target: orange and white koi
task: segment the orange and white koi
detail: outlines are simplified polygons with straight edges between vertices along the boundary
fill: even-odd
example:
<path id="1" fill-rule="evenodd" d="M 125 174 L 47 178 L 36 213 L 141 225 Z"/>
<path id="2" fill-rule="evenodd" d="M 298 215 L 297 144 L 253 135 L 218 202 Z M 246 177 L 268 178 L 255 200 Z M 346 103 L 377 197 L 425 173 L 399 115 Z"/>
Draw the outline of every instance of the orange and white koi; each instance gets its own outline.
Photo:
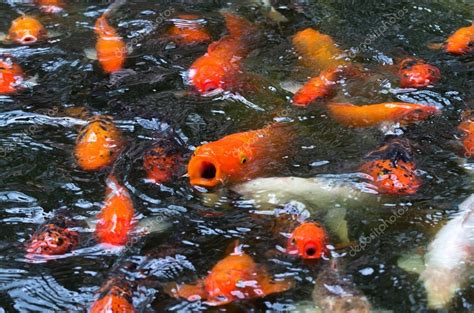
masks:
<path id="1" fill-rule="evenodd" d="M 441 78 L 441 74 L 439 69 L 436 66 L 429 64 L 422 60 L 413 58 L 406 58 L 400 62 L 398 74 L 400 81 L 400 86 L 404 88 L 419 88 L 426 87 L 435 83 Z"/>
<path id="2" fill-rule="evenodd" d="M 14 63 L 11 58 L 0 58 L 0 94 L 6 94 L 13 93 L 21 89 L 21 84 L 23 81 L 23 72 L 21 68 L 18 64 Z"/>
<path id="3" fill-rule="evenodd" d="M 198 15 L 185 14 L 187 15 L 180 15 L 173 19 L 173 24 L 167 31 L 168 37 L 174 41 L 179 45 L 188 45 L 201 43 L 206 42 L 211 40 L 211 36 L 206 28 L 203 23 L 204 20 L 200 19 Z"/>
<path id="4" fill-rule="evenodd" d="M 117 72 L 123 68 L 127 55 L 127 48 L 124 41 L 113 27 L 108 23 L 107 19 L 108 15 L 104 14 L 96 20 L 94 29 L 97 36 L 96 50 L 97 52 L 97 58 L 104 72 L 109 73 Z"/>
<path id="5" fill-rule="evenodd" d="M 24 15 L 19 17 L 12 22 L 7 38 L 7 39 L 12 41 L 23 45 L 27 45 L 32 44 L 44 39 L 47 35 L 47 31 L 43 25 L 35 17 Z"/>

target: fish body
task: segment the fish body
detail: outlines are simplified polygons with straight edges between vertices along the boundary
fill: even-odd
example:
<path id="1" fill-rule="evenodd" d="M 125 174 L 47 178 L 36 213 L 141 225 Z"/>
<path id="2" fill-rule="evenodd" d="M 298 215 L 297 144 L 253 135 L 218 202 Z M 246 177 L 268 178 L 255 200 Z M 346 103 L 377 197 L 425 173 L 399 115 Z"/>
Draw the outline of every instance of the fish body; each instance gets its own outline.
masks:
<path id="1" fill-rule="evenodd" d="M 75 152 L 75 156 L 77 163 L 81 169 L 89 171 L 98 170 L 111 165 L 118 155 L 123 143 L 119 129 L 115 125 L 111 117 L 99 115 L 100 116 L 93 117 L 87 125 L 80 131 L 76 141 Z"/>
<path id="2" fill-rule="evenodd" d="M 144 157 L 144 161 L 143 166 L 147 174 L 147 178 L 151 181 L 157 183 L 165 183 L 170 181 L 176 174 L 180 169 L 183 159 L 181 155 L 176 153 L 168 153 L 163 147 L 157 146 L 146 153 Z"/>
<path id="3" fill-rule="evenodd" d="M 167 32 L 168 36 L 179 45 L 188 45 L 201 43 L 206 42 L 211 40 L 211 37 L 209 33 L 198 16 L 194 15 L 186 14 L 188 15 L 179 15 L 174 21 L 173 26 L 170 27 Z"/>
<path id="4" fill-rule="evenodd" d="M 23 15 L 12 22 L 8 35 L 7 39 L 20 44 L 25 45 L 36 43 L 38 41 L 44 39 L 47 35 L 47 31 L 41 23 L 35 18 L 27 15 Z"/>
<path id="5" fill-rule="evenodd" d="M 211 270 L 208 276 L 203 280 L 194 285 L 182 285 L 173 290 L 174 296 L 188 299 L 190 301 L 200 299 L 206 300 L 207 304 L 215 306 L 227 304 L 234 301 L 255 298 L 261 298 L 273 293 L 283 292 L 291 288 L 293 282 L 287 279 L 279 282 L 274 282 L 264 268 L 256 264 L 250 256 L 242 252 L 234 252 L 217 263 Z"/>
<path id="6" fill-rule="evenodd" d="M 21 86 L 20 85 L 23 80 L 23 72 L 20 66 L 12 61 L 10 58 L 0 58 L 0 94 L 8 94 L 16 92 Z"/>
<path id="7" fill-rule="evenodd" d="M 327 253 L 326 245 L 328 240 L 326 232 L 320 225 L 314 222 L 304 222 L 293 230 L 288 240 L 287 249 L 286 248 L 287 253 L 297 255 L 304 259 L 318 259 Z"/>
<path id="8" fill-rule="evenodd" d="M 400 81 L 400 86 L 404 88 L 419 88 L 426 87 L 435 83 L 441 78 L 441 74 L 439 69 L 435 66 L 427 63 L 422 60 L 412 58 L 408 58 L 401 61 L 399 68 L 398 74 Z"/>
<path id="9" fill-rule="evenodd" d="M 406 124 L 424 120 L 433 115 L 437 114 L 441 111 L 433 106 L 412 103 L 396 102 L 386 102 L 388 103 L 383 103 L 359 106 L 346 103 L 332 103 L 327 106 L 331 117 L 344 126 L 359 127 L 371 127 L 386 122 L 390 122 L 394 123 L 398 122 Z"/>
<path id="10" fill-rule="evenodd" d="M 474 117 L 472 116 L 472 112 L 467 112 L 466 115 L 467 115 L 463 120 L 458 127 L 458 129 L 462 131 L 464 134 L 462 142 L 463 144 L 464 149 L 464 153 L 467 158 L 471 158 L 474 154 Z"/>
<path id="11" fill-rule="evenodd" d="M 459 29 L 450 36 L 446 40 L 444 48 L 446 52 L 457 55 L 461 55 L 471 53 L 474 51 L 474 22 L 472 25 L 465 27 Z"/>
<path id="12" fill-rule="evenodd" d="M 198 147 L 195 151 L 188 164 L 188 174 L 191 184 L 206 187 L 214 187 L 220 184 L 230 184 L 244 181 L 255 177 L 262 173 L 269 168 L 266 165 L 283 157 L 287 151 L 289 141 L 291 137 L 291 130 L 283 125 L 278 125 L 274 124 L 266 128 L 233 134 L 224 137 L 216 141 L 208 143 Z"/>
<path id="13" fill-rule="evenodd" d="M 104 14 L 96 20 L 94 29 L 97 36 L 96 48 L 97 54 L 97 58 L 104 72 L 109 73 L 117 72 L 122 69 L 126 59 L 127 53 L 127 48 L 122 38 L 112 26 L 107 22 L 107 15 Z"/>
<path id="14" fill-rule="evenodd" d="M 338 67 L 348 65 L 348 62 L 343 59 L 343 53 L 337 46 L 334 41 L 329 35 L 323 34 L 311 28 L 308 28 L 295 34 L 292 40 L 293 45 L 301 58 L 300 60 L 303 66 L 309 69 L 316 75 L 325 70 L 332 70 Z"/>
<path id="15" fill-rule="evenodd" d="M 34 234 L 27 245 L 26 250 L 28 254 L 45 255 L 61 255 L 69 252 L 77 246 L 79 239 L 78 233 L 65 227 L 62 227 L 53 223 L 52 223 L 41 226 Z"/>
<path id="16" fill-rule="evenodd" d="M 62 12 L 64 10 L 65 4 L 62 0 L 37 0 L 36 2 L 42 12 L 46 13 L 55 14 Z"/>
<path id="17" fill-rule="evenodd" d="M 134 313 L 135 309 L 131 300 L 132 296 L 129 284 L 123 281 L 125 278 L 114 278 L 107 280 L 105 284 L 100 288 L 99 292 L 100 296 L 92 305 L 89 312 L 92 313 Z"/>
<path id="18" fill-rule="evenodd" d="M 199 92 L 204 93 L 217 89 L 227 90 L 233 76 L 239 72 L 241 67 L 241 61 L 249 52 L 247 40 L 256 30 L 254 26 L 248 21 L 242 18 L 229 13 L 224 13 L 226 24 L 230 34 L 210 44 L 206 54 L 197 59 L 190 67 L 188 73 L 190 84 L 194 86 Z"/>
<path id="19" fill-rule="evenodd" d="M 127 190 L 116 181 L 115 177 L 111 176 L 107 180 L 107 187 L 105 203 L 97 217 L 98 221 L 95 230 L 95 234 L 99 242 L 114 245 L 123 245 L 127 243 L 129 234 L 133 229 L 133 219 L 134 213 L 133 202 Z"/>
<path id="20" fill-rule="evenodd" d="M 411 148 L 407 140 L 393 139 L 388 142 L 376 150 L 370 153 L 366 157 L 367 161 L 360 167 L 360 171 L 369 175 L 372 179 L 371 183 L 376 187 L 378 192 L 384 194 L 406 195 L 415 194 L 422 183 L 416 173 L 416 167 L 412 155 Z"/>
<path id="21" fill-rule="evenodd" d="M 474 263 L 474 195 L 472 195 L 459 206 L 459 213 L 444 226 L 436 235 L 434 239 L 429 245 L 427 254 L 425 256 L 425 268 L 420 277 L 427 293 L 429 309 L 438 309 L 447 308 L 451 302 L 456 292 L 464 286 L 469 280 L 469 276 L 472 271 Z"/>
<path id="22" fill-rule="evenodd" d="M 326 97 L 332 94 L 336 85 L 336 81 L 340 78 L 340 71 L 337 69 L 331 69 L 322 72 L 317 76 L 311 79 L 301 88 L 297 91 L 293 97 L 292 102 L 294 105 L 304 107 L 308 106 L 310 103 L 318 99 Z"/>
<path id="23" fill-rule="evenodd" d="M 372 311 L 370 302 L 364 294 L 356 288 L 355 284 L 349 276 L 341 274 L 339 270 L 335 259 L 333 259 L 318 275 L 316 280 L 315 287 L 312 294 L 313 300 L 316 303 L 323 313 L 368 313 Z"/>

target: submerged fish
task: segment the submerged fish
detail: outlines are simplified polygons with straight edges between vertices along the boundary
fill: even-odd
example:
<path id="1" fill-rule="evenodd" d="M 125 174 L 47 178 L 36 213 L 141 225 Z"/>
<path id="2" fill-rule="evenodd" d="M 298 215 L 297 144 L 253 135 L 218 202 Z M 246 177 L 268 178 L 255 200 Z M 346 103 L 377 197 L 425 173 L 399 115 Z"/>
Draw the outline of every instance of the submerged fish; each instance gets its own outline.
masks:
<path id="1" fill-rule="evenodd" d="M 401 102 L 390 102 L 386 103 L 364 105 L 360 106 L 346 103 L 332 103 L 328 105 L 329 115 L 342 125 L 356 127 L 371 127 L 385 122 L 400 123 L 406 124 L 424 120 L 433 115 L 437 114 L 441 111 L 436 107 L 427 105 Z"/>
<path id="2" fill-rule="evenodd" d="M 96 20 L 94 29 L 97 36 L 96 50 L 97 54 L 97 58 L 104 72 L 111 73 L 122 70 L 125 62 L 127 54 L 127 48 L 124 41 L 113 27 L 108 23 L 107 19 L 108 15 L 104 14 Z"/>
<path id="3" fill-rule="evenodd" d="M 319 259 L 327 253 L 327 235 L 325 230 L 318 224 L 314 222 L 304 222 L 293 230 L 289 237 L 286 252 L 290 254 L 295 254 L 304 259 Z"/>
<path id="4" fill-rule="evenodd" d="M 199 16 L 190 14 L 180 15 L 173 19 L 173 25 L 167 30 L 167 34 L 169 37 L 171 39 L 179 45 L 185 45 L 196 44 L 206 42 L 211 40 L 211 36 Z"/>
<path id="5" fill-rule="evenodd" d="M 465 27 L 459 29 L 450 36 L 448 38 L 445 43 L 445 48 L 444 46 L 445 51 L 452 54 L 459 55 L 471 53 L 474 51 L 474 23 L 469 26 Z"/>
<path id="6" fill-rule="evenodd" d="M 26 253 L 40 255 L 61 255 L 69 252 L 75 248 L 79 241 L 79 236 L 77 232 L 71 230 L 63 225 L 59 225 L 58 223 L 47 223 L 49 224 L 42 225 L 32 236 L 26 247 Z"/>
<path id="7" fill-rule="evenodd" d="M 21 84 L 23 81 L 23 72 L 21 68 L 18 64 L 14 63 L 11 58 L 5 57 L 7 58 L 0 58 L 0 94 L 7 94 L 15 92 L 21 88 Z"/>
<path id="8" fill-rule="evenodd" d="M 95 234 L 99 242 L 114 245 L 123 245 L 127 243 L 130 232 L 133 230 L 134 226 L 133 222 L 134 212 L 133 202 L 127 190 L 119 184 L 114 176 L 109 176 L 107 183 L 106 197 L 104 205 L 97 217 L 98 221 L 95 230 Z"/>
<path id="9" fill-rule="evenodd" d="M 23 15 L 12 22 L 7 38 L 7 39 L 20 44 L 26 45 L 36 43 L 36 42 L 45 38 L 47 34 L 47 31 L 41 23 L 35 18 L 27 15 Z"/>
<path id="10" fill-rule="evenodd" d="M 439 69 L 436 66 L 429 64 L 422 60 L 413 58 L 406 58 L 400 62 L 398 74 L 400 81 L 400 86 L 404 88 L 419 88 L 426 87 L 435 83 L 441 78 L 441 74 Z"/>
<path id="11" fill-rule="evenodd" d="M 132 300 L 132 293 L 129 285 L 124 278 L 114 278 L 109 280 L 104 284 L 99 291 L 100 296 L 92 305 L 89 312 L 92 313 L 131 313 L 135 312 Z"/>
<path id="12" fill-rule="evenodd" d="M 473 157 L 474 153 L 474 119 L 473 112 L 469 111 L 464 113 L 464 117 L 463 120 L 458 127 L 458 129 L 462 131 L 464 134 L 463 141 L 462 141 L 464 149 L 464 154 L 466 158 L 470 158 Z"/>
<path id="13" fill-rule="evenodd" d="M 151 181 L 155 183 L 164 183 L 169 182 L 172 178 L 177 176 L 183 162 L 183 158 L 181 154 L 176 151 L 167 151 L 164 147 L 160 146 L 156 146 L 145 154 L 143 162 L 143 166 L 147 174 L 147 178 Z"/>
<path id="14" fill-rule="evenodd" d="M 317 277 L 315 287 L 312 295 L 314 303 L 321 309 L 323 313 L 368 313 L 372 311 L 370 302 L 364 294 L 356 288 L 356 287 L 350 276 L 344 275 L 340 273 L 336 259 L 332 259 L 326 268 L 319 273 Z"/>
<path id="15" fill-rule="evenodd" d="M 210 271 L 208 276 L 194 284 L 190 285 L 188 284 L 171 287 L 170 293 L 176 297 L 184 298 L 190 301 L 194 301 L 200 299 L 205 300 L 208 305 L 216 306 L 230 303 L 234 301 L 256 298 L 262 298 L 270 294 L 282 292 L 291 288 L 293 284 L 292 279 L 286 279 L 279 281 L 273 281 L 264 267 L 255 263 L 251 257 L 242 251 L 240 247 L 236 247 L 233 253 L 232 253 L 217 263 Z"/>
<path id="16" fill-rule="evenodd" d="M 296 92 L 292 99 L 292 103 L 297 106 L 301 106 L 305 107 L 314 101 L 328 96 L 332 94 L 337 83 L 336 81 L 340 78 L 340 70 L 336 69 L 331 69 L 322 72 L 317 76 L 311 79 Z"/>
<path id="17" fill-rule="evenodd" d="M 274 124 L 262 129 L 232 134 L 224 137 L 216 141 L 208 143 L 198 147 L 195 151 L 188 164 L 188 176 L 192 185 L 207 187 L 214 187 L 221 184 L 233 184 L 254 178 L 268 170 L 268 163 L 272 161 L 276 161 L 280 159 L 288 153 L 288 146 L 292 137 L 291 130 L 287 125 Z"/>
<path id="18" fill-rule="evenodd" d="M 387 194 L 408 195 L 416 193 L 421 184 L 421 180 L 417 177 L 415 164 L 413 158 L 411 148 L 408 141 L 402 140 L 397 138 L 391 140 L 376 150 L 370 153 L 366 156 L 367 162 L 360 167 L 361 172 L 368 174 L 372 177 L 372 184 L 376 186 L 378 192 Z"/>
<path id="19" fill-rule="evenodd" d="M 111 165 L 118 155 L 123 143 L 119 129 L 115 125 L 111 117 L 109 116 L 99 115 L 92 118 L 88 124 L 82 128 L 76 140 L 75 152 L 75 156 L 78 166 L 84 170 L 92 171 L 93 170 L 98 170 Z"/>
<path id="20" fill-rule="evenodd" d="M 64 9 L 65 5 L 64 1 L 60 0 L 36 0 L 37 5 L 39 6 L 41 11 L 45 13 L 49 13 L 54 14 L 62 12 Z"/>
<path id="21" fill-rule="evenodd" d="M 428 306 L 432 309 L 439 309 L 448 307 L 452 300 L 456 292 L 469 282 L 469 273 L 472 273 L 474 262 L 474 195 L 472 195 L 459 206 L 459 213 L 442 228 L 437 234 L 435 238 L 429 245 L 427 254 L 425 256 L 425 268 L 420 277 L 426 290 L 428 298 Z"/>
<path id="22" fill-rule="evenodd" d="M 229 13 L 223 13 L 229 34 L 210 44 L 206 54 L 197 59 L 190 67 L 188 73 L 190 83 L 201 93 L 205 93 L 217 89 L 227 89 L 233 78 L 240 71 L 241 61 L 249 52 L 248 42 L 256 30 L 255 26 L 245 19 Z"/>

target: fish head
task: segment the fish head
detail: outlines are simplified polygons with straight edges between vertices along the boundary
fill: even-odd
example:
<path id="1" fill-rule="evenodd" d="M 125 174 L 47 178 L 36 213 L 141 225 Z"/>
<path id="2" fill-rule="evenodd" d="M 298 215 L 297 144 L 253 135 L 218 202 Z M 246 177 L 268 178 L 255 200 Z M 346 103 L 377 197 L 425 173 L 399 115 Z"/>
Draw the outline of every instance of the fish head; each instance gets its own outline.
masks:
<path id="1" fill-rule="evenodd" d="M 46 30 L 40 22 L 34 18 L 29 16 L 22 16 L 13 21 L 11 27 L 9 31 L 9 38 L 14 41 L 24 45 L 32 44 L 37 42 L 39 40 L 46 34 Z"/>
<path id="2" fill-rule="evenodd" d="M 54 224 L 47 224 L 39 229 L 32 237 L 26 249 L 27 252 L 32 254 L 53 255 L 58 255 L 63 254 L 68 252 L 75 247 L 78 243 L 78 236 L 77 232 L 71 231 L 66 228 L 60 227 Z"/>
<path id="3" fill-rule="evenodd" d="M 305 222 L 297 227 L 291 234 L 289 240 L 288 239 L 287 252 L 290 254 L 295 254 L 299 255 L 302 259 L 319 259 L 325 254 L 326 250 L 326 246 L 327 238 L 325 230 L 317 224 L 312 222 Z"/>
<path id="4" fill-rule="evenodd" d="M 456 55 L 460 55 L 470 53 L 474 51 L 474 23 L 470 26 L 461 28 L 448 38 L 445 44 L 445 48 L 446 52 Z"/>
<path id="5" fill-rule="evenodd" d="M 224 87 L 224 81 L 229 67 L 216 57 L 213 57 L 209 55 L 204 55 L 204 56 L 195 61 L 188 71 L 188 77 L 191 84 L 201 93 L 207 93 Z"/>
<path id="6" fill-rule="evenodd" d="M 411 58 L 407 58 L 401 62 L 399 71 L 400 83 L 401 87 L 406 88 L 418 88 L 425 87 L 434 83 L 438 81 L 441 77 L 440 70 L 435 66 L 426 63 L 420 60 L 415 59 Z"/>

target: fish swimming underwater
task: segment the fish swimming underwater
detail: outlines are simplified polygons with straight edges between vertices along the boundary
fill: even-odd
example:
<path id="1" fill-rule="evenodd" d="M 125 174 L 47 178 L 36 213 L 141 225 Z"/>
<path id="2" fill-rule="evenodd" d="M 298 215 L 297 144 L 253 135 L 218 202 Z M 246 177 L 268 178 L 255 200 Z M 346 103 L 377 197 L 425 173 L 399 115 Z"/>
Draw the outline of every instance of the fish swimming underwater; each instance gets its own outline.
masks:
<path id="1" fill-rule="evenodd" d="M 186 299 L 189 301 L 194 301 L 199 299 L 206 300 L 206 304 L 213 306 L 225 305 L 234 301 L 256 298 L 262 298 L 270 294 L 283 292 L 289 289 L 293 286 L 293 281 L 287 278 L 280 281 L 273 281 L 264 267 L 255 263 L 249 255 L 242 251 L 240 247 L 236 247 L 233 253 L 218 262 L 209 272 L 207 277 L 193 284 L 177 285 L 173 284 L 169 291 L 173 296 Z"/>
<path id="2" fill-rule="evenodd" d="M 474 118 L 473 114 L 474 112 L 468 111 L 463 114 L 464 116 L 458 128 L 460 130 L 464 133 L 463 139 L 462 141 L 464 150 L 464 154 L 466 158 L 472 158 L 474 154 Z"/>
<path id="3" fill-rule="evenodd" d="M 356 288 L 356 287 L 350 276 L 341 274 L 337 263 L 337 259 L 332 259 L 326 267 L 318 274 L 312 295 L 314 303 L 321 309 L 322 313 L 368 313 L 372 311 L 370 302 L 364 294 Z"/>
<path id="4" fill-rule="evenodd" d="M 132 300 L 132 293 L 130 287 L 125 278 L 112 278 L 107 281 L 101 288 L 99 291 L 99 297 L 92 305 L 89 312 L 92 313 L 131 313 L 135 312 Z"/>
<path id="5" fill-rule="evenodd" d="M 36 2 L 42 12 L 47 13 L 54 14 L 59 13 L 63 11 L 65 7 L 65 5 L 64 1 L 60 0 L 36 0 Z"/>
<path id="6" fill-rule="evenodd" d="M 146 152 L 143 163 L 143 167 L 147 173 L 147 179 L 157 184 L 169 182 L 173 177 L 177 177 L 184 160 L 181 154 L 177 151 L 166 151 L 165 147 L 157 146 L 152 149 Z"/>
<path id="7" fill-rule="evenodd" d="M 318 259 L 327 254 L 328 251 L 326 247 L 328 239 L 326 232 L 318 223 L 312 222 L 304 222 L 295 228 L 291 233 L 287 245 L 286 252 L 290 254 L 297 255 L 303 259 Z"/>
<path id="8" fill-rule="evenodd" d="M 318 76 L 314 77 L 304 84 L 294 95 L 292 101 L 293 105 L 305 107 L 315 100 L 326 97 L 332 94 L 337 84 L 336 80 L 337 81 L 340 77 L 340 70 L 336 69 L 332 69 L 321 72 Z"/>
<path id="9" fill-rule="evenodd" d="M 444 47 L 445 51 L 452 54 L 459 55 L 471 53 L 474 51 L 474 22 L 471 26 L 463 27 L 459 29 L 450 36 L 448 38 L 445 43 Z"/>
<path id="10" fill-rule="evenodd" d="M 26 248 L 26 252 L 30 255 L 61 255 L 69 252 L 77 246 L 79 241 L 79 236 L 77 232 L 72 230 L 58 222 L 54 220 L 49 223 L 41 226 L 32 236 L 28 242 Z"/>
<path id="11" fill-rule="evenodd" d="M 415 194 L 422 183 L 416 173 L 416 168 L 411 147 L 408 141 L 396 138 L 389 141 L 381 147 L 370 153 L 366 157 L 366 162 L 361 166 L 360 171 L 373 177 L 371 183 L 376 187 L 378 192 L 384 194 L 406 195 Z"/>
<path id="12" fill-rule="evenodd" d="M 130 233 L 134 227 L 133 219 L 135 210 L 134 212 L 133 202 L 127 190 L 119 184 L 114 176 L 110 176 L 107 180 L 107 184 L 106 197 L 104 205 L 97 217 L 98 221 L 96 225 L 95 234 L 99 242 L 114 245 L 123 245 L 127 243 Z"/>
<path id="13" fill-rule="evenodd" d="M 97 19 L 94 28 L 94 30 L 97 36 L 96 48 L 97 58 L 102 68 L 105 73 L 111 73 L 119 71 L 123 68 L 127 55 L 127 48 L 124 41 L 113 27 L 107 22 L 108 14 L 104 14 Z"/>
<path id="14" fill-rule="evenodd" d="M 22 15 L 24 16 L 19 17 L 13 21 L 9 30 L 8 34 L 7 39 L 12 41 L 23 45 L 27 45 L 32 44 L 44 39 L 47 35 L 47 31 L 41 23 L 35 18 L 27 15 Z"/>
<path id="15" fill-rule="evenodd" d="M 203 22 L 205 20 L 199 18 L 199 16 L 190 14 L 180 15 L 173 19 L 173 24 L 167 31 L 167 36 L 179 45 L 188 45 L 201 43 L 206 42 L 211 40 L 211 37 Z"/>
<path id="16" fill-rule="evenodd" d="M 8 94 L 13 93 L 20 89 L 21 89 L 21 84 L 24 78 L 23 76 L 23 72 L 21 68 L 18 64 L 14 63 L 11 58 L 6 57 L 4 58 L 0 58 L 0 94 Z"/>
<path id="17" fill-rule="evenodd" d="M 413 58 L 406 58 L 400 62 L 398 74 L 400 82 L 400 86 L 403 88 L 419 88 L 426 87 L 435 83 L 438 82 L 441 77 L 440 70 L 436 66 L 429 64 L 422 60 Z"/>
<path id="18" fill-rule="evenodd" d="M 288 145 L 293 137 L 292 130 L 286 125 L 278 124 L 274 124 L 262 129 L 232 134 L 224 137 L 216 141 L 208 143 L 198 147 L 195 151 L 188 164 L 188 174 L 191 184 L 204 187 L 213 187 L 223 184 L 232 184 L 254 178 L 268 170 L 269 163 L 277 161 L 288 153 Z"/>
<path id="19" fill-rule="evenodd" d="M 217 89 L 227 90 L 231 83 L 234 75 L 238 74 L 241 68 L 241 61 L 250 51 L 248 45 L 252 40 L 256 31 L 256 27 L 251 23 L 243 18 L 229 13 L 223 13 L 229 35 L 222 37 L 221 39 L 210 44 L 206 54 L 197 59 L 191 66 L 188 71 L 189 82 L 201 93 L 205 93 Z"/>
<path id="20" fill-rule="evenodd" d="M 345 126 L 358 127 L 371 127 L 386 122 L 407 124 L 424 120 L 433 115 L 440 113 L 439 109 L 433 106 L 412 103 L 396 102 L 389 102 L 387 103 L 383 103 L 359 106 L 347 103 L 332 103 L 327 106 L 330 116 L 339 123 Z"/>
<path id="21" fill-rule="evenodd" d="M 76 161 L 80 168 L 87 171 L 91 171 L 98 170 L 111 165 L 116 158 L 123 145 L 123 141 L 119 130 L 115 125 L 111 117 L 109 116 L 99 115 L 92 118 L 87 125 L 82 128 L 76 140 L 75 153 Z"/>

